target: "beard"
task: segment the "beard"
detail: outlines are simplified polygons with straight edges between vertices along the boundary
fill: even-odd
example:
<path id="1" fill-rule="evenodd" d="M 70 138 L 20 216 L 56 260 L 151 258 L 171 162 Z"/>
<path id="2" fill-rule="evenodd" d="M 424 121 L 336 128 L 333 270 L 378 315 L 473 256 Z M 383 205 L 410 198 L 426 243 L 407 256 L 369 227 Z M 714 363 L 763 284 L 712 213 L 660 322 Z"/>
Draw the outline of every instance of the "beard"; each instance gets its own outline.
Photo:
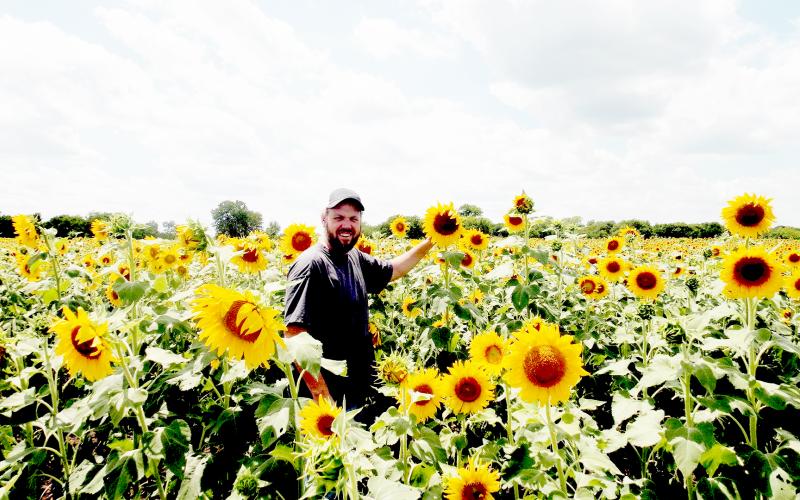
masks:
<path id="1" fill-rule="evenodd" d="M 326 229 L 327 235 L 327 239 L 332 252 L 339 254 L 344 254 L 350 251 L 356 244 L 361 235 L 360 231 L 353 230 L 352 236 L 347 243 L 343 242 L 340 238 L 339 235 Z"/>

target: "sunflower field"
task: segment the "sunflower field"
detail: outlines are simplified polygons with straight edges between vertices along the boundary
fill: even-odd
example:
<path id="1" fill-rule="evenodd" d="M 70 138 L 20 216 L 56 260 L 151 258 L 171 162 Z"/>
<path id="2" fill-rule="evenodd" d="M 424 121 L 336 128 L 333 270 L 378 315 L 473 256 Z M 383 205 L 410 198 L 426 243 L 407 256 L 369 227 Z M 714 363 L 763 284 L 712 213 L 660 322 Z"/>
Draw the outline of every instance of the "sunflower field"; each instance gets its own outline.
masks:
<path id="1" fill-rule="evenodd" d="M 800 245 L 794 240 L 766 240 L 762 236 L 776 220 L 768 199 L 750 194 L 731 199 L 721 216 L 730 234 L 716 240 L 644 239 L 631 227 L 606 240 L 590 240 L 555 226 L 555 235 L 542 240 L 524 237 L 535 216 L 533 201 L 524 193 L 514 198 L 504 219 L 511 236 L 498 239 L 464 227 L 452 204 L 435 204 L 424 216 L 424 230 L 436 246 L 411 273 L 370 298 L 370 325 L 378 375 L 373 382 L 385 399 L 381 414 L 368 421 L 326 399 L 315 401 L 299 396 L 302 373 L 347 373 L 343 362 L 323 358 L 321 344 L 307 333 L 288 337 L 283 320 L 287 268 L 299 253 L 316 243 L 315 227 L 293 223 L 278 240 L 259 232 L 240 239 L 210 238 L 201 224 L 179 226 L 176 240 L 134 240 L 132 219 L 122 215 L 92 223 L 93 238 L 61 239 L 23 214 L 13 217 L 16 238 L 0 240 L 0 498 L 366 498 L 371 499 L 610 498 L 797 498 L 800 485 L 800 319 Z M 391 236 L 360 238 L 358 250 L 389 259 L 416 245 L 406 238 L 407 222 L 401 217 L 391 222 Z"/>

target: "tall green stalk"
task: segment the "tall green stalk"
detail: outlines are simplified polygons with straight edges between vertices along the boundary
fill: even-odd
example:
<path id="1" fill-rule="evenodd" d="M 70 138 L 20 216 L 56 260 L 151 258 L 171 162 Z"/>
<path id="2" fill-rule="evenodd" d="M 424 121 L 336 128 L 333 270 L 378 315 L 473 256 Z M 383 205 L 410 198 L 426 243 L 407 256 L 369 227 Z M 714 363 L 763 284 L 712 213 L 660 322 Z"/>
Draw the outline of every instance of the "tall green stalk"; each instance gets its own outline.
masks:
<path id="1" fill-rule="evenodd" d="M 551 405 L 549 401 L 546 404 L 546 416 L 551 442 L 553 452 L 556 456 L 556 465 L 561 488 L 564 493 L 568 495 L 566 479 L 564 474 L 561 456 L 559 452 L 558 443 L 556 437 L 555 427 L 551 415 Z"/>

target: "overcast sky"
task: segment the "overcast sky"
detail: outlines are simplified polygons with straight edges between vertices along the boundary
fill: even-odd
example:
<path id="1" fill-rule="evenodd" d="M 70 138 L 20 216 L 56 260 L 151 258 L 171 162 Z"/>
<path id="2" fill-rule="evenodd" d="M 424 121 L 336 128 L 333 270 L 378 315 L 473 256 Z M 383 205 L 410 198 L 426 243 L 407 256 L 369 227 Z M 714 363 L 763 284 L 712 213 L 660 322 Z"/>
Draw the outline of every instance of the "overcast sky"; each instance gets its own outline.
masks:
<path id="1" fill-rule="evenodd" d="M 241 200 L 269 220 L 315 224 L 331 189 L 345 185 L 362 193 L 367 223 L 379 223 L 393 213 L 420 215 L 437 201 L 476 204 L 497 222 L 522 188 L 534 199 L 539 215 L 600 220 L 638 218 L 656 222 L 720 221 L 720 210 L 729 198 L 749 191 L 772 198 L 778 224 L 800 226 L 800 7 L 798 0 L 540 1 L 459 0 L 263 1 L 55 1 L 3 0 L 0 13 L 0 213 L 85 214 L 91 211 L 122 211 L 142 222 L 197 219 L 210 224 L 210 211 L 224 200 Z"/>

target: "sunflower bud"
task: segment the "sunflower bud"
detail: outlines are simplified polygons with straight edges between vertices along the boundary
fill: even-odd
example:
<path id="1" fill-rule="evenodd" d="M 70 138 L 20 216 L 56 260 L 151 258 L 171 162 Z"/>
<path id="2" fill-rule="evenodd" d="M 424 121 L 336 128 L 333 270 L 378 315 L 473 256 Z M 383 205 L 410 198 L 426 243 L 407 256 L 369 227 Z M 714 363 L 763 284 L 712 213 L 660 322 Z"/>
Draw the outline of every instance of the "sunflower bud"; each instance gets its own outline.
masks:
<path id="1" fill-rule="evenodd" d="M 694 294 L 696 294 L 700 286 L 700 283 L 697 277 L 691 277 L 686 280 L 686 285 L 689 290 Z"/>
<path id="2" fill-rule="evenodd" d="M 638 311 L 638 315 L 641 319 L 646 320 L 651 319 L 655 314 L 655 307 L 651 304 L 644 303 L 639 305 Z"/>

